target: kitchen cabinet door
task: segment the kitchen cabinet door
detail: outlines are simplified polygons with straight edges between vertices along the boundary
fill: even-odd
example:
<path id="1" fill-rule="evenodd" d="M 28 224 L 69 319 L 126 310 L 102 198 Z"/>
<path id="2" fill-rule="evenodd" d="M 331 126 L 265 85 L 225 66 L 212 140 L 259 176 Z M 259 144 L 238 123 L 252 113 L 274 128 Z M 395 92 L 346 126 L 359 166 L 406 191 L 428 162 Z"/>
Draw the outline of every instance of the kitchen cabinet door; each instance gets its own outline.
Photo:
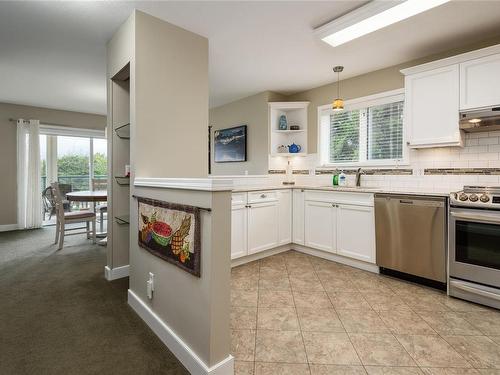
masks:
<path id="1" fill-rule="evenodd" d="M 337 210 L 337 254 L 371 263 L 375 263 L 375 229 L 374 208 L 372 207 L 349 205 L 339 205 Z"/>
<path id="2" fill-rule="evenodd" d="M 303 189 L 293 189 L 293 203 L 292 216 L 293 214 L 292 223 L 292 231 L 293 243 L 304 245 L 304 201 L 305 193 Z"/>
<path id="3" fill-rule="evenodd" d="M 463 144 L 462 134 L 459 129 L 459 69 L 458 64 L 446 67 L 405 76 L 405 126 L 407 130 L 409 147 L 416 148 L 453 146 L 459 146 Z"/>
<path id="4" fill-rule="evenodd" d="M 252 254 L 278 246 L 279 240 L 279 230 L 278 226 L 279 212 L 279 204 L 277 200 L 263 203 L 248 204 L 248 254 Z"/>
<path id="5" fill-rule="evenodd" d="M 333 203 L 313 201 L 305 201 L 304 211 L 304 217 L 305 223 L 304 228 L 305 246 L 310 247 L 329 252 L 335 252 L 335 245 L 334 247 L 336 236 L 335 237 L 336 225 L 336 209 Z"/>
<path id="6" fill-rule="evenodd" d="M 464 110 L 492 106 L 496 106 L 500 105 L 500 54 L 496 54 L 468 61 L 460 64 L 460 109 Z"/>
<path id="7" fill-rule="evenodd" d="M 278 192 L 279 208 L 279 218 L 278 222 L 279 226 L 279 245 L 288 244 L 292 242 L 292 195 L 291 190 L 282 190 Z"/>
<path id="8" fill-rule="evenodd" d="M 245 204 L 240 204 L 238 205 L 233 205 L 231 215 L 231 259 L 235 259 L 247 255 L 247 233 L 248 229 L 247 222 L 247 209 Z"/>

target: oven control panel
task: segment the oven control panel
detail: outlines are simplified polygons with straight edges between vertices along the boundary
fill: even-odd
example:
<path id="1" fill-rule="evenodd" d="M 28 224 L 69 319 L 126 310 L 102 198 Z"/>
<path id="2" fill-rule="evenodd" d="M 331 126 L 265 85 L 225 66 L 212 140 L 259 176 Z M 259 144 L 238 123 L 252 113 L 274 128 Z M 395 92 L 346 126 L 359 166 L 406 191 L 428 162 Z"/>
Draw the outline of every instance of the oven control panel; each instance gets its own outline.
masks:
<path id="1" fill-rule="evenodd" d="M 473 192 L 459 191 L 461 192 L 450 193 L 450 203 L 452 206 L 473 207 L 479 207 L 483 208 L 496 209 L 500 210 L 500 194 L 496 195 L 486 192 Z"/>

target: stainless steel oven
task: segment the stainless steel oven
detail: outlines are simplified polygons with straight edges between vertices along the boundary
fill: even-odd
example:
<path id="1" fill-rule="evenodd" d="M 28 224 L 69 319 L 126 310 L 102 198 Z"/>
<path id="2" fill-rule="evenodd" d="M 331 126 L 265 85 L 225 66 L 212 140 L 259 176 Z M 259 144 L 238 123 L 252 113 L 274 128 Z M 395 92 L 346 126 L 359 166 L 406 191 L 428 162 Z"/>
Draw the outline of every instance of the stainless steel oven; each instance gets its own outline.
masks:
<path id="1" fill-rule="evenodd" d="M 487 191 L 477 187 L 467 187 L 463 192 L 455 193 L 450 197 L 449 224 L 449 291 L 450 295 L 495 307 L 500 309 L 500 188 L 498 198 L 494 195 L 496 191 L 491 188 Z"/>

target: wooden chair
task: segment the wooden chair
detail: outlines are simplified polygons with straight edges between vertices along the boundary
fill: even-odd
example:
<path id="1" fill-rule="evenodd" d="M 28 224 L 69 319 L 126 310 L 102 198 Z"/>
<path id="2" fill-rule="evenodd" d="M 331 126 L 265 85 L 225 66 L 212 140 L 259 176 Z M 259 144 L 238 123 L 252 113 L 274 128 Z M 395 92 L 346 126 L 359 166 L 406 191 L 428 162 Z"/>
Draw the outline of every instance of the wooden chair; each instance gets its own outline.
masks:
<path id="1" fill-rule="evenodd" d="M 51 186 L 52 187 L 56 204 L 56 219 L 57 217 L 56 225 L 55 244 L 59 243 L 59 250 L 63 248 L 65 234 L 66 235 L 86 234 L 88 239 L 92 238 L 94 244 L 96 241 L 96 216 L 94 212 L 86 210 L 69 212 L 64 212 L 63 198 L 59 189 L 58 183 L 52 183 Z M 85 227 L 66 228 L 66 224 L 79 223 L 83 222 L 87 223 Z M 85 231 L 77 232 L 71 232 L 79 229 L 85 229 Z M 90 224 L 92 228 L 90 231 Z"/>
<path id="2" fill-rule="evenodd" d="M 47 213 L 49 214 L 48 220 L 50 220 L 52 216 L 56 213 L 56 205 L 53 190 L 51 186 L 46 187 L 42 192 L 43 214 L 43 221 Z M 69 200 L 63 199 L 63 204 L 65 212 L 71 209 Z M 62 196 L 66 196 L 62 189 L 60 184 L 59 186 Z M 72 185 L 67 185 L 70 186 Z"/>
<path id="3" fill-rule="evenodd" d="M 102 233 L 104 230 L 103 225 L 104 217 L 104 213 L 107 213 L 107 203 L 100 203 L 102 204 L 98 204 L 95 208 L 96 213 L 99 213 L 99 218 L 100 232 Z M 107 190 L 107 180 L 99 179 L 94 179 L 96 178 L 92 179 L 92 190 L 94 191 Z"/>

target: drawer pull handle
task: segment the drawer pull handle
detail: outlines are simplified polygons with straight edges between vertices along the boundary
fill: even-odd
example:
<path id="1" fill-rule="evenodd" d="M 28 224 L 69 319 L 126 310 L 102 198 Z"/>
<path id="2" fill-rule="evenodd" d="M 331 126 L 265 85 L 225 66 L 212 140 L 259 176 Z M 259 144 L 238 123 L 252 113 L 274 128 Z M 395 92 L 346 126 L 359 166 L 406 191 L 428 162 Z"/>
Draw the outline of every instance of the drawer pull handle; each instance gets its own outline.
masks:
<path id="1" fill-rule="evenodd" d="M 266 198 L 266 194 L 261 194 L 260 197 L 262 198 Z"/>

